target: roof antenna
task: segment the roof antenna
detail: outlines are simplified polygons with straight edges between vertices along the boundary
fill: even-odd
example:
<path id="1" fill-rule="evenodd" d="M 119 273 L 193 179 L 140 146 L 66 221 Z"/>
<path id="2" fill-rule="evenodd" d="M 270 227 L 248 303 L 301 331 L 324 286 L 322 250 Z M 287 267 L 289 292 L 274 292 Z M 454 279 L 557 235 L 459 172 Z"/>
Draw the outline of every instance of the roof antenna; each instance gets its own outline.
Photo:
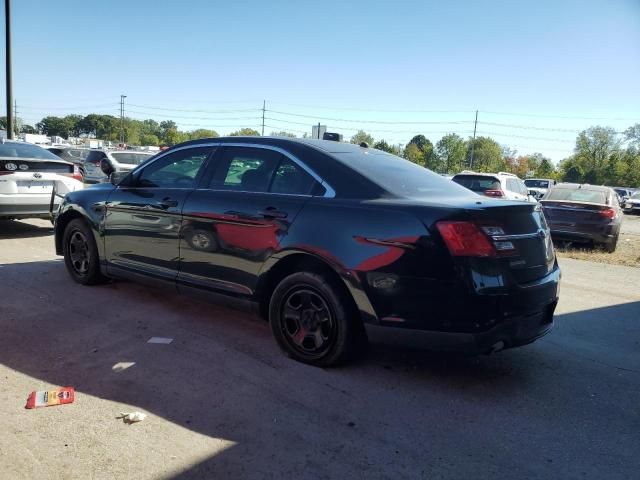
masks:
<path id="1" fill-rule="evenodd" d="M 369 148 L 369 146 L 366 141 L 365 143 L 364 141 L 360 143 L 359 146 L 363 148 Z"/>

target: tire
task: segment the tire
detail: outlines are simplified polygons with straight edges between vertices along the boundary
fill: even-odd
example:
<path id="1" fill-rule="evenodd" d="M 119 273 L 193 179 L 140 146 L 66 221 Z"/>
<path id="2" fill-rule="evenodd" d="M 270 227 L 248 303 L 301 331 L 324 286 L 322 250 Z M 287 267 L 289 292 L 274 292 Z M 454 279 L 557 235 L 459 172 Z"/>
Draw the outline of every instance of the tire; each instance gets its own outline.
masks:
<path id="1" fill-rule="evenodd" d="M 299 272 L 285 277 L 274 290 L 269 307 L 269 319 L 272 331 L 277 343 L 286 355 L 300 362 L 320 367 L 333 367 L 350 361 L 358 350 L 358 338 L 361 330 L 358 326 L 356 312 L 346 293 L 339 289 L 331 279 L 317 273 Z"/>
<path id="2" fill-rule="evenodd" d="M 63 252 L 65 264 L 68 271 L 75 282 L 84 285 L 93 285 L 103 283 L 107 280 L 100 271 L 100 261 L 97 246 L 91 230 L 84 220 L 78 218 L 69 222 L 65 229 L 63 237 Z"/>
<path id="3" fill-rule="evenodd" d="M 618 240 L 618 236 L 616 236 L 610 243 L 604 244 L 605 251 L 609 253 L 611 253 L 615 252 L 617 246 Z"/>

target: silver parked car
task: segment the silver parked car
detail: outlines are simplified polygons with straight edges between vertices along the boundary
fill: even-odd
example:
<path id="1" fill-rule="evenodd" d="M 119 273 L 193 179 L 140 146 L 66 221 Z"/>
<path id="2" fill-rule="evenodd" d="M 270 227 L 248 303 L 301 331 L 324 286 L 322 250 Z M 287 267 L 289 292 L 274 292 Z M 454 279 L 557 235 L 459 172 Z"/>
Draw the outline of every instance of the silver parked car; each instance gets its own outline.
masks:
<path id="1" fill-rule="evenodd" d="M 100 167 L 102 159 L 106 159 L 111 164 L 115 172 L 125 172 L 133 169 L 153 156 L 153 153 L 128 150 L 112 150 L 92 149 L 84 160 L 84 169 L 85 173 L 84 178 L 85 183 L 97 183 L 105 181 L 107 178 Z"/>

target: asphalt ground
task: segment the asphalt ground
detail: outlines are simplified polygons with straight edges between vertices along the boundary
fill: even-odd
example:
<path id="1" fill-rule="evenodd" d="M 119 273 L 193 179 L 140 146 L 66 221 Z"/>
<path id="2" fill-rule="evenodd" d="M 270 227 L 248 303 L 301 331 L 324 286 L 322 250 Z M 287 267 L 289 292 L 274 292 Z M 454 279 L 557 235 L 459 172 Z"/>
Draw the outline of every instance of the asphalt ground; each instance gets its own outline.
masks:
<path id="1" fill-rule="evenodd" d="M 634 479 L 640 471 L 640 269 L 561 258 L 563 277 L 555 331 L 531 345 L 489 356 L 465 357 L 374 348 L 365 358 L 344 368 L 324 370 L 299 364 L 284 357 L 275 345 L 267 325 L 250 315 L 120 280 L 97 288 L 74 285 L 54 251 L 50 225 L 43 221 L 0 222 L 0 479 L 94 478 L 99 479 L 275 478 L 574 479 Z M 66 385 L 77 388 L 74 404 L 31 410 L 23 408 L 29 391 Z M 134 410 L 149 414 L 142 423 L 127 425 L 115 417 Z M 174 338 L 169 345 L 146 343 L 153 336 Z"/>

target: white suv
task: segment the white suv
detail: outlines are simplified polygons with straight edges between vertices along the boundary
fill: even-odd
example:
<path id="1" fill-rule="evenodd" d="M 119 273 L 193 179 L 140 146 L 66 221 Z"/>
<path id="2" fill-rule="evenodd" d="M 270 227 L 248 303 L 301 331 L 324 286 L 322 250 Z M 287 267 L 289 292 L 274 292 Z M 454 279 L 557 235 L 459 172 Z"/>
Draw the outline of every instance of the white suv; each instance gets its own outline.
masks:
<path id="1" fill-rule="evenodd" d="M 102 159 L 107 159 L 111 164 L 115 172 L 126 171 L 132 170 L 138 165 L 151 158 L 154 154 L 146 152 L 127 150 L 91 150 L 84 160 L 84 165 L 85 175 L 84 179 L 85 183 L 98 183 L 106 180 L 106 176 L 102 171 L 100 167 Z"/>
<path id="2" fill-rule="evenodd" d="M 504 172 L 492 173 L 480 173 L 469 171 L 463 171 L 452 178 L 453 181 L 473 191 L 478 194 L 490 197 L 511 200 L 524 201 L 536 203 L 536 199 L 530 195 L 527 188 L 522 180 L 514 174 Z"/>

